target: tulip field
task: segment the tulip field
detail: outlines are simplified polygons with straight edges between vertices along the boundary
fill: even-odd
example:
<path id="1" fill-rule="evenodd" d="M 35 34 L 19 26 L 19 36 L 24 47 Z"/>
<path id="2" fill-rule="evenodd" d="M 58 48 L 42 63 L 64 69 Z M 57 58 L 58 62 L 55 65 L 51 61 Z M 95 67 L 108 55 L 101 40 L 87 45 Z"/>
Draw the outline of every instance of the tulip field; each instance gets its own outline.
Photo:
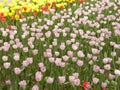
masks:
<path id="1" fill-rule="evenodd" d="M 18 0 L 14 0 L 8 4 L 6 4 L 8 0 L 4 0 L 4 2 L 0 2 L 0 90 L 120 90 L 120 0 L 24 0 L 26 1 Z"/>

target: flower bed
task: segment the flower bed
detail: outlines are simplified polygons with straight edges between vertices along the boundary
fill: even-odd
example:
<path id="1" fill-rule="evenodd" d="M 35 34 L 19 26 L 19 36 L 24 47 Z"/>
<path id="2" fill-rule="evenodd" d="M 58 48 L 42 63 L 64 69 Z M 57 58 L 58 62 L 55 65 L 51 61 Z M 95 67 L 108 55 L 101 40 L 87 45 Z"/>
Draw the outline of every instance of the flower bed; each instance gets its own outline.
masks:
<path id="1" fill-rule="evenodd" d="M 113 1 L 105 0 L 93 0 L 89 1 L 79 0 L 58 0 L 53 3 L 54 0 L 51 0 L 51 2 L 38 2 L 37 0 L 33 0 L 33 2 L 22 2 L 18 1 L 15 3 L 11 4 L 7 7 L 2 7 L 2 4 L 0 4 L 0 57 L 0 89 L 5 90 L 119 90 L 120 88 L 120 26 L 120 16 L 119 18 L 120 10 L 118 7 L 120 6 L 120 1 L 118 0 Z M 43 0 L 41 1 L 47 1 Z"/>

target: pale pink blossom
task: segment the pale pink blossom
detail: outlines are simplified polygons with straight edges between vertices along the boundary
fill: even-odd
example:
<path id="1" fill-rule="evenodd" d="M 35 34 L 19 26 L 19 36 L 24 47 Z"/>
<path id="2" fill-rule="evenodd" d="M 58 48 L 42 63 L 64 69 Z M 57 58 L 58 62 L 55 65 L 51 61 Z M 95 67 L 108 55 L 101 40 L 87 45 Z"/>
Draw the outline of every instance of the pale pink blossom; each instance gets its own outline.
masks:
<path id="1" fill-rule="evenodd" d="M 51 31 L 49 31 L 45 33 L 45 35 L 48 39 L 51 35 Z"/>
<path id="2" fill-rule="evenodd" d="M 54 78 L 50 77 L 48 77 L 46 82 L 50 84 L 52 84 L 54 82 Z"/>
<path id="3" fill-rule="evenodd" d="M 8 61 L 8 56 L 2 56 L 2 60 L 4 61 Z"/>
<path id="4" fill-rule="evenodd" d="M 78 57 L 85 57 L 84 53 L 82 51 L 78 51 L 77 54 Z"/>
<path id="5" fill-rule="evenodd" d="M 39 90 L 39 86 L 38 85 L 34 85 L 31 90 Z"/>
<path id="6" fill-rule="evenodd" d="M 94 84 L 97 84 L 99 81 L 99 79 L 95 77 L 92 79 Z"/>
<path id="7" fill-rule="evenodd" d="M 71 57 L 73 57 L 73 51 L 67 51 L 67 55 Z"/>
<path id="8" fill-rule="evenodd" d="M 68 61 L 69 57 L 66 55 L 62 56 L 62 57 L 64 61 Z"/>
<path id="9" fill-rule="evenodd" d="M 73 83 L 75 86 L 79 86 L 80 84 L 80 80 L 78 79 L 74 79 Z"/>
<path id="10" fill-rule="evenodd" d="M 51 58 L 53 57 L 49 58 L 49 62 L 53 63 L 55 60 L 55 58 Z"/>
<path id="11" fill-rule="evenodd" d="M 65 48 L 65 44 L 61 44 L 60 47 L 61 50 L 64 50 Z"/>
<path id="12" fill-rule="evenodd" d="M 59 76 L 58 79 L 59 79 L 59 83 L 65 83 L 66 79 L 65 76 Z"/>
<path id="13" fill-rule="evenodd" d="M 14 55 L 13 59 L 16 61 L 18 61 L 20 58 L 20 54 L 18 53 L 14 53 Z"/>
<path id="14" fill-rule="evenodd" d="M 99 66 L 95 65 L 93 67 L 93 71 L 95 72 L 99 72 L 100 68 Z"/>
<path id="15" fill-rule="evenodd" d="M 38 51 L 39 50 L 35 49 L 32 51 L 33 55 L 37 55 L 38 53 Z"/>
<path id="16" fill-rule="evenodd" d="M 37 73 L 36 71 L 35 78 L 36 81 L 41 81 L 43 76 L 41 72 L 39 70 Z"/>
<path id="17" fill-rule="evenodd" d="M 4 63 L 3 64 L 4 68 L 7 69 L 10 67 L 11 63 L 10 62 L 6 62 Z"/>
<path id="18" fill-rule="evenodd" d="M 104 69 L 106 70 L 110 70 L 111 68 L 110 64 L 106 64 L 105 66 L 104 64 Z"/>
<path id="19" fill-rule="evenodd" d="M 69 76 L 69 81 L 72 82 L 76 79 L 75 78 L 74 76 Z"/>
<path id="20" fill-rule="evenodd" d="M 44 67 L 44 63 L 40 62 L 42 63 L 38 63 L 39 68 L 40 68 Z"/>
<path id="21" fill-rule="evenodd" d="M 77 63 L 77 65 L 81 67 L 82 65 L 83 67 L 84 62 L 82 60 L 78 60 Z"/>
<path id="22" fill-rule="evenodd" d="M 56 51 L 55 50 L 55 55 L 58 56 L 60 55 L 60 52 Z"/>
<path id="23" fill-rule="evenodd" d="M 28 47 L 24 47 L 23 50 L 23 52 L 28 52 Z"/>
<path id="24" fill-rule="evenodd" d="M 101 87 L 103 88 L 107 87 L 107 83 L 106 82 L 102 82 Z"/>
<path id="25" fill-rule="evenodd" d="M 92 53 L 95 54 L 99 54 L 100 52 L 101 51 L 95 48 L 92 48 Z"/>
<path id="26" fill-rule="evenodd" d="M 6 85 L 11 85 L 11 80 L 7 80 L 5 81 Z"/>
<path id="27" fill-rule="evenodd" d="M 79 73 L 73 73 L 72 75 L 77 79 L 79 77 Z"/>
<path id="28" fill-rule="evenodd" d="M 46 67 L 45 66 L 40 68 L 41 72 L 45 72 L 46 71 Z"/>
<path id="29" fill-rule="evenodd" d="M 16 67 L 15 69 L 14 67 L 14 73 L 18 75 L 19 74 L 20 74 L 22 70 L 20 68 Z"/>
<path id="30" fill-rule="evenodd" d="M 23 80 L 19 82 L 19 86 L 23 88 L 25 88 L 27 84 L 28 83 L 24 80 Z"/>

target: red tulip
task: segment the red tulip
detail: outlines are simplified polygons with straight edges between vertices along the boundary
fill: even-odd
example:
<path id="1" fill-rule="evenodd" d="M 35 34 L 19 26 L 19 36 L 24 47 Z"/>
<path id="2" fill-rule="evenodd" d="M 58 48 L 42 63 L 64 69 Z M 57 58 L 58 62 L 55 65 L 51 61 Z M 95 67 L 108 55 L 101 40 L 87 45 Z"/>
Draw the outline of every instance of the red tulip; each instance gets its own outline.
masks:
<path id="1" fill-rule="evenodd" d="M 52 2 L 52 6 L 53 4 L 55 7 L 56 3 L 57 2 Z"/>
<path id="2" fill-rule="evenodd" d="M 49 6 L 51 6 L 51 3 L 46 4 Z"/>
<path id="3" fill-rule="evenodd" d="M 36 11 L 35 13 L 34 11 L 33 16 L 36 17 L 37 15 Z"/>
<path id="4" fill-rule="evenodd" d="M 4 23 L 6 20 L 6 18 L 1 18 L 1 21 Z"/>
<path id="5" fill-rule="evenodd" d="M 78 2 L 82 2 L 81 3 L 85 2 L 85 0 L 78 0 Z"/>
<path id="6" fill-rule="evenodd" d="M 0 14 L 0 18 L 4 18 L 4 13 L 2 11 Z"/>
<path id="7" fill-rule="evenodd" d="M 88 83 L 87 81 L 83 83 L 83 86 L 84 90 L 87 90 L 87 86 L 89 85 L 89 81 Z"/>
<path id="8" fill-rule="evenodd" d="M 26 9 L 28 8 L 24 7 L 24 11 L 28 10 Z"/>

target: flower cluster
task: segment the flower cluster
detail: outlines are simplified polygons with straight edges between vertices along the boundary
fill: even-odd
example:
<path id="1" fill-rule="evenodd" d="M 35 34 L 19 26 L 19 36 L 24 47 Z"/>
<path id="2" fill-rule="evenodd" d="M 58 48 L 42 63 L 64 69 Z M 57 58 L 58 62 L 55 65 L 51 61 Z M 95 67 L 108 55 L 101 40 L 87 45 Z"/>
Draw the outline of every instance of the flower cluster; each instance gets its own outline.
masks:
<path id="1" fill-rule="evenodd" d="M 0 81 L 1 84 L 0 87 L 6 88 L 10 88 L 13 90 L 18 90 L 19 88 L 25 90 L 70 90 L 83 90 L 81 89 L 88 90 L 119 90 L 120 78 L 120 16 L 119 18 L 120 10 L 119 8 L 120 4 L 119 0 L 112 1 L 108 0 L 93 0 L 86 2 L 83 0 L 78 0 L 85 3 L 75 3 L 71 4 L 71 7 L 61 9 L 61 10 L 56 12 L 54 8 L 50 8 L 48 12 L 43 12 L 43 15 L 36 15 L 36 13 L 27 17 L 23 17 L 19 19 L 15 22 L 13 21 L 5 23 L 1 23 L 0 28 Z M 40 0 L 33 0 L 35 4 Z M 0 18 L 5 18 L 1 14 Z M 72 2 L 75 0 L 66 0 Z M 24 10 L 28 10 L 25 7 Z M 62 2 L 61 0 L 57 1 Z M 42 9 L 45 7 L 41 7 Z"/>
<path id="2" fill-rule="evenodd" d="M 54 9 L 58 8 L 59 9 L 63 9 L 67 6 L 69 6 L 69 4 L 77 2 L 80 2 L 77 0 L 25 0 L 27 1 L 13 0 L 11 3 L 7 4 L 6 5 L 7 1 L 5 0 L 4 1 L 3 3 L 0 3 L 0 18 L 3 23 L 4 21 L 5 23 L 5 18 L 1 18 L 1 17 L 5 16 L 3 17 L 10 17 L 12 19 L 19 20 L 19 19 L 23 17 L 21 16 L 28 14 L 26 15 L 31 14 L 45 12 L 49 12 L 50 8 L 54 8 Z"/>

